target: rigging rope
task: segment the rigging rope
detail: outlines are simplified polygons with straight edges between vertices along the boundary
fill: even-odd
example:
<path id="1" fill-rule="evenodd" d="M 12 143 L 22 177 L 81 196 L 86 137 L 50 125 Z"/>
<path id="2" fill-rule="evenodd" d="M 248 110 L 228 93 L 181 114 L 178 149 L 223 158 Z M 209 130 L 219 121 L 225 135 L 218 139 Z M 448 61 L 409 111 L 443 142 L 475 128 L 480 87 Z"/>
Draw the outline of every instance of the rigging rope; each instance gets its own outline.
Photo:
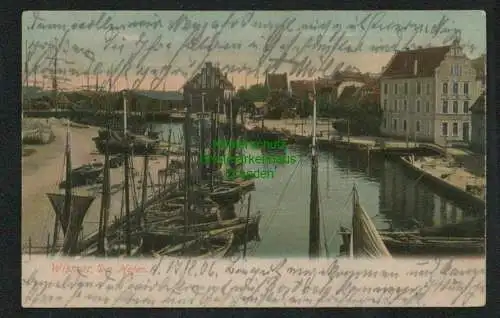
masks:
<path id="1" fill-rule="evenodd" d="M 287 189 L 299 166 L 302 162 L 303 161 L 299 159 L 299 161 L 296 165 L 284 187 L 279 197 L 276 205 L 272 212 L 270 217 L 264 227 L 263 233 L 266 233 L 269 229 L 272 222 L 278 211 L 278 208 L 280 204 L 283 199 Z M 255 246 L 253 248 L 250 254 L 253 255 L 260 244 L 260 242 L 257 242 Z"/>
<path id="2" fill-rule="evenodd" d="M 410 186 L 405 187 L 400 193 L 400 194 L 404 194 L 413 187 L 417 185 L 420 180 L 424 175 L 424 173 L 421 173 L 420 176 L 411 183 Z M 345 203 L 341 211 L 341 213 L 343 213 L 347 207 L 348 203 L 349 203 L 351 198 L 353 194 L 353 191 L 351 191 L 347 198 Z M 328 241 L 328 244 L 331 244 L 334 238 L 338 235 L 338 231 L 335 231 L 332 235 Z M 379 214 L 375 215 L 378 216 Z"/>

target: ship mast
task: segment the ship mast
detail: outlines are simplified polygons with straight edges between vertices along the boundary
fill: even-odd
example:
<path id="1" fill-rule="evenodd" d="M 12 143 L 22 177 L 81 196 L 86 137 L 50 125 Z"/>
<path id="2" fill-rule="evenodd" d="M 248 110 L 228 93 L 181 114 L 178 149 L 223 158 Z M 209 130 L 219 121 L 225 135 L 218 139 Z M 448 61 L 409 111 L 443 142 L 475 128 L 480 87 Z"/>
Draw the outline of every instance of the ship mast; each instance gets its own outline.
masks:
<path id="1" fill-rule="evenodd" d="M 131 231 L 130 208 L 130 193 L 129 176 L 130 164 L 129 147 L 129 143 L 127 131 L 127 100 L 126 91 L 123 91 L 123 109 L 124 131 L 125 150 L 124 155 L 124 185 L 125 203 L 126 225 L 126 255 L 129 256 L 131 255 Z"/>
<path id="2" fill-rule="evenodd" d="M 109 102 L 106 97 L 106 113 L 107 117 L 106 124 L 106 137 L 105 144 L 104 167 L 104 174 L 102 191 L 101 206 L 99 222 L 99 237 L 98 248 L 99 254 L 103 255 L 105 252 L 105 244 L 107 225 L 108 220 L 109 216 L 110 202 L 110 174 L 109 151 L 110 125 L 111 116 L 110 115 Z"/>
<path id="3" fill-rule="evenodd" d="M 312 133 L 311 166 L 311 181 L 310 204 L 310 213 L 309 236 L 309 258 L 318 258 L 320 253 L 320 219 L 318 185 L 318 162 L 316 144 L 316 124 L 317 108 L 316 97 L 315 80 L 313 80 L 313 91 L 312 95 L 313 101 L 313 114 Z"/>

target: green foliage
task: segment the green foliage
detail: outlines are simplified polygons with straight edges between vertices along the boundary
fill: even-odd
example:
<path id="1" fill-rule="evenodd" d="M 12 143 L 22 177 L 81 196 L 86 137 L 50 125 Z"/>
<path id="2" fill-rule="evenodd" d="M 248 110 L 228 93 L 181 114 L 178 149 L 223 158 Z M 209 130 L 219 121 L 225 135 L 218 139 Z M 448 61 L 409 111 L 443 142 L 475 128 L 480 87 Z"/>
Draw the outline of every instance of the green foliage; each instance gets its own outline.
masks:
<path id="1" fill-rule="evenodd" d="M 347 134 L 349 131 L 351 135 L 367 135 L 376 136 L 380 134 L 380 127 L 382 119 L 382 111 L 380 105 L 377 103 L 371 102 L 359 103 L 353 100 L 344 105 L 336 105 L 331 108 L 330 115 L 335 118 L 341 119 L 345 119 L 345 121 L 338 121 L 334 123 L 334 128 L 343 133 Z M 349 121 L 349 127 L 347 126 Z"/>
<path id="2" fill-rule="evenodd" d="M 289 95 L 288 92 L 282 91 L 275 92 L 271 92 L 267 100 L 268 111 L 265 118 L 273 119 L 277 119 L 296 116 L 293 110 L 298 108 L 300 105 L 300 101 L 292 96 Z"/>

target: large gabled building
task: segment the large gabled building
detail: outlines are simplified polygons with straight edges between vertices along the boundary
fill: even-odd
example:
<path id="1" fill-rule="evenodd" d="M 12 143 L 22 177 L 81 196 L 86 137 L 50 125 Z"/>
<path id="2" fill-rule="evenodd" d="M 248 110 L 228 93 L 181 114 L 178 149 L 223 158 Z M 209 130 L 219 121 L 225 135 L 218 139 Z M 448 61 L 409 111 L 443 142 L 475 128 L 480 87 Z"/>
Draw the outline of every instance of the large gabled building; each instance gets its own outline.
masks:
<path id="1" fill-rule="evenodd" d="M 470 59 L 464 54 L 459 42 L 455 41 L 452 45 L 447 46 L 423 48 L 396 52 L 384 69 L 380 79 L 380 101 L 383 111 L 383 118 L 381 130 L 382 134 L 388 136 L 405 138 L 412 140 L 433 142 L 442 146 L 463 142 L 469 142 L 471 133 L 471 115 L 469 109 L 478 97 L 480 92 L 477 82 L 476 70 L 473 66 Z"/>

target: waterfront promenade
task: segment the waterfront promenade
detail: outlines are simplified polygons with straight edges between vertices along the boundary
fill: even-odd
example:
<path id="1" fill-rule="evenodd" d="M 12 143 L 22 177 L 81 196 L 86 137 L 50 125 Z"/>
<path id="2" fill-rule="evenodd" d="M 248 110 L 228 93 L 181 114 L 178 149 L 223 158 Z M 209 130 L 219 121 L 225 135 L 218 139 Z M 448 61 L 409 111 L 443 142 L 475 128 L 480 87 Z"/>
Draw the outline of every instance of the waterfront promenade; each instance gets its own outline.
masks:
<path id="1" fill-rule="evenodd" d="M 383 141 L 385 149 L 410 148 L 426 147 L 435 151 L 442 155 L 435 157 L 425 157 L 416 164 L 417 168 L 421 169 L 436 178 L 438 178 L 466 192 L 467 186 L 473 186 L 483 190 L 479 196 L 484 198 L 484 189 L 486 184 L 485 161 L 485 155 L 476 154 L 466 149 L 448 147 L 448 149 L 434 144 L 418 142 L 409 142 L 381 137 L 359 136 L 343 136 L 336 139 L 339 141 L 353 145 L 360 146 L 364 148 L 376 150 L 380 142 Z M 264 127 L 271 130 L 285 131 L 293 135 L 300 136 L 312 136 L 312 127 L 311 120 L 289 119 L 281 120 L 264 120 Z M 338 134 L 331 126 L 331 122 L 319 120 L 317 126 L 318 141 L 328 142 L 330 137 Z"/>

